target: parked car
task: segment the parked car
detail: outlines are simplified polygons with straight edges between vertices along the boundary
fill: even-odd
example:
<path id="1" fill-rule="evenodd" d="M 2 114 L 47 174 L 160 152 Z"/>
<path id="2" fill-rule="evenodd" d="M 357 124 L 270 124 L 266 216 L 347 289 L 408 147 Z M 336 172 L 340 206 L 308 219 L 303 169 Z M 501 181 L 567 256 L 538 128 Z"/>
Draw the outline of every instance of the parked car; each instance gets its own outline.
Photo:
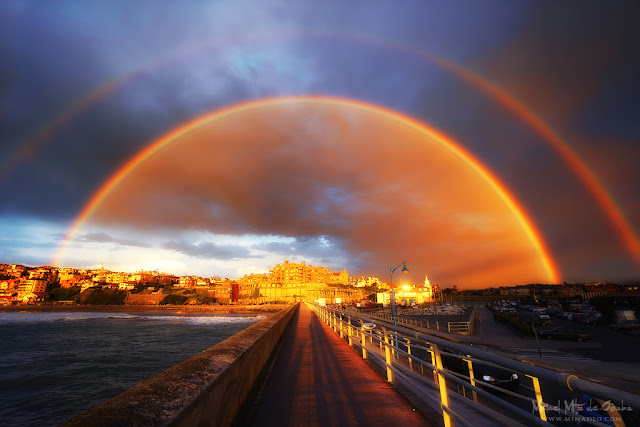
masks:
<path id="1" fill-rule="evenodd" d="M 581 328 L 561 326 L 546 330 L 539 331 L 538 336 L 545 339 L 574 340 L 580 342 L 588 340 L 591 340 L 591 335 L 585 330 Z"/>
<path id="2" fill-rule="evenodd" d="M 373 323 L 366 322 L 368 323 L 362 323 L 362 329 L 366 331 L 370 331 L 375 329 L 376 327 L 377 326 Z"/>
<path id="3" fill-rule="evenodd" d="M 587 324 L 596 326 L 597 325 L 607 325 L 611 323 L 611 319 L 608 318 L 604 316 L 598 316 L 594 315 L 589 317 L 586 322 Z"/>
<path id="4" fill-rule="evenodd" d="M 640 321 L 636 320 L 625 320 L 620 322 L 609 325 L 612 329 L 620 331 L 631 331 L 636 329 L 640 329 Z"/>
<path id="5" fill-rule="evenodd" d="M 590 317 L 589 314 L 585 313 L 575 313 L 571 318 L 572 321 L 575 321 L 581 323 L 586 323 L 586 320 Z"/>
<path id="6" fill-rule="evenodd" d="M 512 391 L 517 391 L 519 384 L 519 380 L 518 373 L 511 370 L 487 365 L 478 362 L 472 363 L 474 374 L 474 378 L 495 386 Z M 446 348 L 442 348 L 442 360 L 444 368 L 469 377 L 469 370 L 467 362 L 459 358 L 453 356 L 449 356 L 445 353 L 451 353 L 459 355 L 464 355 L 456 351 Z M 482 384 L 477 384 L 478 387 L 484 388 L 488 391 L 497 391 L 489 387 L 483 387 Z"/>
<path id="7" fill-rule="evenodd" d="M 518 317 L 520 322 L 524 324 L 531 324 L 537 327 L 545 327 L 550 325 L 550 319 L 548 315 L 540 315 L 533 313 L 526 313 Z"/>

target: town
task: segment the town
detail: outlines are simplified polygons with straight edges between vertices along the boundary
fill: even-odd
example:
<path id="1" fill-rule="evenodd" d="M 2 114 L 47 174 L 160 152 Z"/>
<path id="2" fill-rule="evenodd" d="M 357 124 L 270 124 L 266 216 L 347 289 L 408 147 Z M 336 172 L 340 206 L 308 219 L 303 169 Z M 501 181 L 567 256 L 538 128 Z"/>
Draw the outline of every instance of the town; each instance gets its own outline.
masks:
<path id="1" fill-rule="evenodd" d="M 336 303 L 362 301 L 389 303 L 390 285 L 374 277 L 350 277 L 346 270 L 335 272 L 323 267 L 315 267 L 304 262 L 296 263 L 285 262 L 277 265 L 266 274 L 250 274 L 238 279 L 221 278 L 217 276 L 206 278 L 188 275 L 177 276 L 156 271 L 140 271 L 133 273 L 107 271 L 103 268 L 93 270 L 89 269 L 59 268 L 48 266 L 31 267 L 13 264 L 0 264 L 0 305 L 29 304 L 116 304 L 139 305 L 184 304 L 285 304 L 306 299 L 321 300 Z M 396 297 L 408 304 L 427 302 L 440 293 L 438 286 L 432 286 L 427 279 L 424 284 L 418 285 L 403 284 L 396 292 Z"/>
<path id="2" fill-rule="evenodd" d="M 179 276 L 154 271 L 116 272 L 100 269 L 59 268 L 50 266 L 31 267 L 17 264 L 0 264 L 0 305 L 66 304 L 145 305 L 187 304 L 191 305 L 214 304 L 286 304 L 304 300 L 319 301 L 324 304 L 364 306 L 389 305 L 392 297 L 392 285 L 376 277 L 352 276 L 345 270 L 335 272 L 321 266 L 313 266 L 304 262 L 296 263 L 285 261 L 271 269 L 268 274 L 250 274 L 237 279 L 222 278 L 215 276 L 207 278 L 187 275 Z M 535 284 L 495 287 L 483 289 L 459 289 L 455 286 L 442 288 L 425 277 L 424 283 L 416 284 L 401 280 L 394 283 L 393 294 L 398 305 L 403 306 L 422 305 L 436 302 L 510 298 L 529 298 L 533 300 L 540 298 L 574 298 L 589 300 L 598 297 L 634 297 L 640 295 L 639 284 L 613 284 L 600 282 L 583 284 Z"/>

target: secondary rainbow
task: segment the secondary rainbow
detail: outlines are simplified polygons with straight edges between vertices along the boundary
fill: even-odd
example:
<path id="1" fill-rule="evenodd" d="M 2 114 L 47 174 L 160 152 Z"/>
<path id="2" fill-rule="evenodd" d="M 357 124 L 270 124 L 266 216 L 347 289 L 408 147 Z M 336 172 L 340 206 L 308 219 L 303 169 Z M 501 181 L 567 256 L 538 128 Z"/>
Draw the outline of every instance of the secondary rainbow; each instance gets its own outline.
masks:
<path id="1" fill-rule="evenodd" d="M 54 265 L 59 265 L 70 243 L 78 231 L 101 203 L 120 182 L 139 165 L 155 153 L 179 137 L 209 122 L 222 119 L 228 116 L 250 110 L 285 104 L 306 104 L 313 103 L 340 106 L 373 113 L 401 123 L 433 139 L 445 147 L 466 163 L 485 181 L 489 184 L 517 219 L 535 250 L 550 283 L 560 283 L 560 276 L 549 252 L 536 228 L 521 206 L 498 179 L 480 162 L 453 140 L 434 128 L 400 113 L 377 105 L 344 98 L 315 95 L 313 96 L 281 97 L 266 98 L 237 104 L 211 112 L 186 123 L 176 128 L 149 145 L 130 159 L 114 174 L 108 179 L 90 199 L 75 219 L 52 263 Z"/>

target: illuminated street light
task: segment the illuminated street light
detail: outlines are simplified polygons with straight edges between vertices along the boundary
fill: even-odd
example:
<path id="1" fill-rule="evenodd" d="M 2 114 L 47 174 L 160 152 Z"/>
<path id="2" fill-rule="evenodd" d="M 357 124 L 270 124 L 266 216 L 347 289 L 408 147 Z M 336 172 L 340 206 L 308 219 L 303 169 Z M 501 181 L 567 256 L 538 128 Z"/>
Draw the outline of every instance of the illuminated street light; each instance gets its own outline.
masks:
<path id="1" fill-rule="evenodd" d="M 397 327 L 396 316 L 396 309 L 394 289 L 393 278 L 393 273 L 401 266 L 403 266 L 403 269 L 401 270 L 404 274 L 408 274 L 409 270 L 406 266 L 406 261 L 405 261 L 394 268 L 390 269 L 391 286 L 392 314 L 393 319 L 394 323 L 394 327 Z"/>
<path id="2" fill-rule="evenodd" d="M 396 314 L 396 309 L 394 289 L 393 278 L 393 273 L 401 266 L 403 266 L 402 272 L 406 275 L 409 271 L 406 265 L 406 261 L 405 261 L 394 268 L 390 269 L 391 287 L 392 311 L 392 315 L 395 329 L 397 327 Z M 394 334 L 394 341 L 393 345 L 397 347 L 397 331 Z M 395 351 L 396 357 L 398 357 L 398 353 Z"/>

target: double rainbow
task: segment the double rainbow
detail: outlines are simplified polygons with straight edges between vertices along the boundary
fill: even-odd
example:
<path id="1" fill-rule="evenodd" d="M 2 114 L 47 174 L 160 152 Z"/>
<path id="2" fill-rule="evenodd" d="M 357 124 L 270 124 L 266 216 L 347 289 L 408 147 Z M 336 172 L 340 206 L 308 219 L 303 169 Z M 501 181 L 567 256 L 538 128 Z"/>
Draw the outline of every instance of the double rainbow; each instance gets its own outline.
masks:
<path id="1" fill-rule="evenodd" d="M 144 64 L 138 68 L 100 86 L 83 98 L 72 104 L 51 123 L 40 131 L 24 145 L 14 158 L 9 158 L 0 170 L 0 179 L 9 175 L 21 161 L 25 160 L 56 132 L 101 100 L 109 96 L 126 83 L 150 70 L 160 67 L 169 62 L 179 60 L 207 49 L 216 49 L 235 44 L 249 43 L 253 40 L 280 39 L 299 37 L 313 37 L 346 39 L 403 52 L 426 59 L 471 85 L 504 107 L 532 129 L 559 155 L 576 175 L 592 195 L 616 231 L 627 250 L 636 262 L 640 262 L 640 239 L 636 234 L 620 208 L 598 178 L 589 167 L 553 129 L 531 110 L 508 93 L 486 79 L 452 62 L 405 44 L 369 36 L 331 31 L 285 30 L 264 34 L 246 36 L 242 39 L 222 39 L 178 49 Z M 241 106 L 258 105 L 266 101 L 257 100 L 220 110 L 220 114 L 226 111 L 235 110 Z M 211 115 L 206 115 L 191 122 L 196 123 Z M 368 105 L 357 101 L 348 101 L 354 104 Z M 457 146 L 458 150 L 470 157 L 468 153 Z M 122 168 L 110 181 L 122 172 Z M 79 217 L 87 210 L 85 206 Z M 186 124 L 177 129 L 185 129 Z M 175 130 L 167 135 L 174 135 Z M 148 151 L 144 149 L 139 155 Z M 375 109 L 384 110 L 381 106 Z M 390 112 L 393 116 L 399 113 Z M 402 116 L 409 121 L 413 120 Z"/>

